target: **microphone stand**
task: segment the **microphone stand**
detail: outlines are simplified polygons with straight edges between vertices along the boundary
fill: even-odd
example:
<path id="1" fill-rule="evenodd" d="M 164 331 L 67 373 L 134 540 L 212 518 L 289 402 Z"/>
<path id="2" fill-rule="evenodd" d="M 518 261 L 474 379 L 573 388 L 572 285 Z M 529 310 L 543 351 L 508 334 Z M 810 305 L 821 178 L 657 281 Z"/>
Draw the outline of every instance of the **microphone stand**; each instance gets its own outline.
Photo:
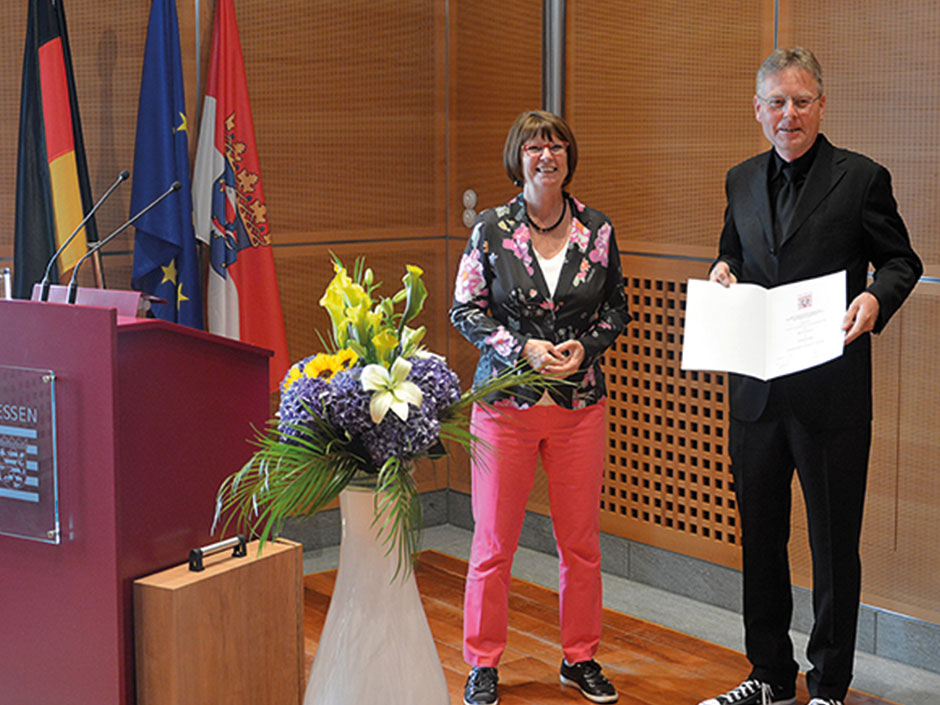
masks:
<path id="1" fill-rule="evenodd" d="M 130 172 L 124 169 L 115 181 L 100 198 L 67 239 L 54 254 L 47 264 L 41 286 L 39 301 L 47 301 L 50 287 L 49 279 L 53 265 L 61 254 L 90 219 L 101 205 L 122 182 L 129 178 Z M 100 271 L 100 257 L 96 265 L 96 283 L 100 289 L 104 271 Z"/>
<path id="2" fill-rule="evenodd" d="M 90 256 L 94 255 L 119 234 L 162 201 L 166 196 L 181 189 L 181 184 L 178 180 L 173 182 L 169 188 L 148 205 L 132 217 L 116 230 L 99 242 L 80 258 L 73 269 L 71 278 L 68 287 L 67 303 L 74 305 L 77 293 L 77 274 L 82 263 Z"/>

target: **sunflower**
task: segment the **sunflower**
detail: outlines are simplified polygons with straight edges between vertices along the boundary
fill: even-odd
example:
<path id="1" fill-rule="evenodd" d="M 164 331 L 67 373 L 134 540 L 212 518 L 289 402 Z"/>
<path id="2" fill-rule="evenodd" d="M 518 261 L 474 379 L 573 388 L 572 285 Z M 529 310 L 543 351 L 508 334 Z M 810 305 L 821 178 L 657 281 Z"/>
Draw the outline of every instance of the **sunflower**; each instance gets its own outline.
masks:
<path id="1" fill-rule="evenodd" d="M 316 355 L 308 361 L 304 367 L 303 374 L 309 378 L 321 378 L 328 381 L 338 370 L 335 367 L 332 359 L 334 356 L 322 353 Z"/>
<path id="2" fill-rule="evenodd" d="M 340 350 L 332 356 L 334 359 L 337 367 L 337 371 L 350 368 L 354 366 L 358 360 L 358 356 L 356 352 L 348 348 Z"/>
<path id="3" fill-rule="evenodd" d="M 282 383 L 281 392 L 283 394 L 287 392 L 295 382 L 303 376 L 302 364 L 296 362 L 288 371 Z"/>

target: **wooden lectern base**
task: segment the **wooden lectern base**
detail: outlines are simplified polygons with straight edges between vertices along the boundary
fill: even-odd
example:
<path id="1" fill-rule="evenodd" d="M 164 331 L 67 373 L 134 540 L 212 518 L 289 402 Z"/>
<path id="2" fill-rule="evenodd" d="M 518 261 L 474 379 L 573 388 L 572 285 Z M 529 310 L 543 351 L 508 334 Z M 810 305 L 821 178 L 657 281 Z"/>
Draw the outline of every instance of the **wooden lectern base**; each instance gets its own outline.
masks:
<path id="1" fill-rule="evenodd" d="M 191 572 L 187 563 L 134 581 L 134 611 L 138 705 L 261 705 L 299 705 L 303 691 L 303 573 L 301 544 L 282 540 L 267 543 L 259 557 L 257 541 L 247 544 L 247 557 L 237 558 L 227 551 L 204 558 L 205 571 Z"/>

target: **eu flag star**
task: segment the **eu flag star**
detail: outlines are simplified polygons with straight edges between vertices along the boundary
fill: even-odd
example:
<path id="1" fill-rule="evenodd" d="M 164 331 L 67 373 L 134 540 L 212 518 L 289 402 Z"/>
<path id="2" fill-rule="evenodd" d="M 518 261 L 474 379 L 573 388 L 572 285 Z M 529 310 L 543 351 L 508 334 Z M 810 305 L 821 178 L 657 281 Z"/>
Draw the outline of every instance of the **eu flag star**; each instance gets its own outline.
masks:
<path id="1" fill-rule="evenodd" d="M 180 124 L 172 128 L 174 133 L 188 132 L 187 118 L 184 112 L 179 112 Z"/>
<path id="2" fill-rule="evenodd" d="M 175 285 L 177 282 L 177 272 L 175 260 L 171 260 L 167 265 L 160 267 L 163 271 L 163 278 L 160 283 L 162 285 L 163 283 L 170 282 Z"/>

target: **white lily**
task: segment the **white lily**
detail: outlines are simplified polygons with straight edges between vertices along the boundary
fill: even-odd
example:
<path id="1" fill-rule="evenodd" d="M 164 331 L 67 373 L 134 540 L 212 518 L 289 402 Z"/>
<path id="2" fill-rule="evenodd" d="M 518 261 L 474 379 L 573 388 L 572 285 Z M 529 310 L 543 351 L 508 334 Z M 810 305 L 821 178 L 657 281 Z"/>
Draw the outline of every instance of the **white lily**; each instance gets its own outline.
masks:
<path id="1" fill-rule="evenodd" d="M 408 405 L 420 406 L 423 400 L 423 394 L 417 385 L 407 380 L 412 364 L 402 357 L 397 357 L 390 370 L 378 364 L 370 364 L 364 367 L 361 377 L 361 383 L 364 390 L 374 392 L 370 400 L 370 414 L 373 422 L 379 425 L 390 409 L 403 421 L 408 421 Z"/>

